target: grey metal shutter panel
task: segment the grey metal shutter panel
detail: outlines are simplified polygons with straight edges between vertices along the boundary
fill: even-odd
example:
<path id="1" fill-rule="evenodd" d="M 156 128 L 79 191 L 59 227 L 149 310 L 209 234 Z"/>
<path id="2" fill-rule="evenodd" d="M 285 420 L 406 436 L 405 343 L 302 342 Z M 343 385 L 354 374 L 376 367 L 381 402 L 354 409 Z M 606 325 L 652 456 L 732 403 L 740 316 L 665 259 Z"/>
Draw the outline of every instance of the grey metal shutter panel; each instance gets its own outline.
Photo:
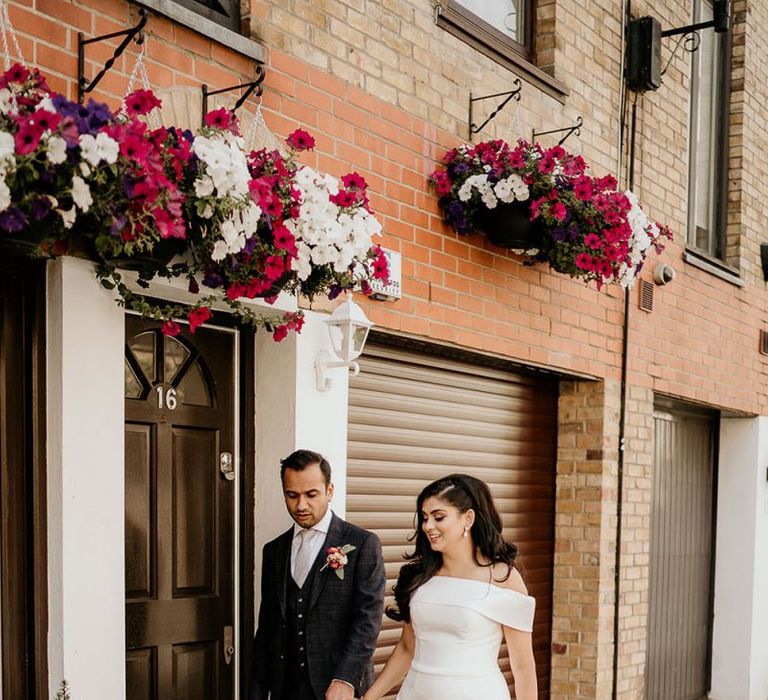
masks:
<path id="1" fill-rule="evenodd" d="M 407 538 L 413 533 L 416 496 L 429 481 L 460 471 L 488 482 L 505 525 L 505 536 L 519 546 L 526 582 L 537 603 L 534 638 L 541 698 L 548 697 L 551 635 L 552 586 L 554 538 L 557 383 L 551 379 L 540 379 L 410 351 L 375 345 L 367 348 L 360 362 L 362 372 L 350 381 L 347 512 L 349 520 L 378 533 L 384 546 L 389 596 L 406 552 L 412 550 Z M 389 656 L 400 635 L 399 626 L 386 618 L 374 659 L 378 671 Z M 505 648 L 500 659 L 505 676 L 512 681 Z"/>
<path id="2" fill-rule="evenodd" d="M 665 407 L 654 414 L 655 432 L 655 450 L 651 513 L 648 660 L 646 670 L 646 697 L 650 700 L 697 700 L 706 697 L 709 687 L 712 611 L 711 580 L 714 542 L 713 521 L 714 483 L 713 417 Z"/>

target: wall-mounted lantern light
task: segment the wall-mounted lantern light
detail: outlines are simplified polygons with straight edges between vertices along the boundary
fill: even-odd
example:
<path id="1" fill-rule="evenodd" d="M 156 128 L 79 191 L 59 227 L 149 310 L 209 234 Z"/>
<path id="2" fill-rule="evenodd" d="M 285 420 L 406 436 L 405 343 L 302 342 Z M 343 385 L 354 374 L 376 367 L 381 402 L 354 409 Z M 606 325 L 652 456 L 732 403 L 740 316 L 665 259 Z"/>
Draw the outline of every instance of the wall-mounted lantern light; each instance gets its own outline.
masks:
<path id="1" fill-rule="evenodd" d="M 328 351 L 322 350 L 318 353 L 315 364 L 318 391 L 325 391 L 330 389 L 332 385 L 332 380 L 328 375 L 328 370 L 332 368 L 343 367 L 349 368 L 351 375 L 356 376 L 359 372 L 359 366 L 355 360 L 361 355 L 370 329 L 374 325 L 365 315 L 363 311 L 353 300 L 351 294 L 338 306 L 327 320 L 333 351 L 339 361 L 334 361 L 332 355 Z"/>

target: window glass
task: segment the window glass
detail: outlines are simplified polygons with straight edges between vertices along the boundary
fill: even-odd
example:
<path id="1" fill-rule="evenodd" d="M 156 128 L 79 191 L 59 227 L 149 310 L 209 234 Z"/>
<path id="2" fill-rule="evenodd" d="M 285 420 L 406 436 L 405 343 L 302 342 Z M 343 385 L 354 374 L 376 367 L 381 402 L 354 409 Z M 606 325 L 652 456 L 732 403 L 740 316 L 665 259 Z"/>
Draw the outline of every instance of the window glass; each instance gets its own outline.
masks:
<path id="1" fill-rule="evenodd" d="M 156 374 L 155 370 L 156 366 L 155 357 L 156 337 L 154 333 L 150 331 L 138 335 L 130 341 L 129 346 L 133 353 L 146 379 L 152 385 L 156 380 Z"/>
<path id="2" fill-rule="evenodd" d="M 138 399 L 141 397 L 142 387 L 139 381 L 136 377 L 127 360 L 124 362 L 124 370 L 125 398 Z"/>
<path id="3" fill-rule="evenodd" d="M 722 90 L 726 67 L 723 60 L 726 36 L 707 29 L 699 32 L 700 47 L 692 56 L 691 73 L 690 181 L 689 188 L 689 243 L 704 252 L 717 257 L 722 257 L 724 231 L 719 229 L 723 228 L 725 200 L 723 169 L 727 167 L 727 161 L 722 154 L 723 143 L 727 136 L 727 125 L 722 106 L 723 99 Z M 698 0 L 695 21 L 700 22 L 712 21 L 713 17 L 713 6 L 711 0 Z"/>
<path id="4" fill-rule="evenodd" d="M 524 24 L 525 14 L 524 10 L 525 0 L 460 0 L 460 4 L 496 29 L 519 43 L 524 43 L 525 39 L 524 32 Z"/>
<path id="5" fill-rule="evenodd" d="M 211 397 L 206 379 L 198 362 L 195 362 L 184 375 L 178 387 L 178 395 L 180 403 L 202 406 L 208 406 L 212 405 Z"/>
<path id="6" fill-rule="evenodd" d="M 188 349 L 181 343 L 173 337 L 167 336 L 165 339 L 164 364 L 164 381 L 167 383 L 173 383 L 174 378 L 179 368 L 190 354 Z"/>

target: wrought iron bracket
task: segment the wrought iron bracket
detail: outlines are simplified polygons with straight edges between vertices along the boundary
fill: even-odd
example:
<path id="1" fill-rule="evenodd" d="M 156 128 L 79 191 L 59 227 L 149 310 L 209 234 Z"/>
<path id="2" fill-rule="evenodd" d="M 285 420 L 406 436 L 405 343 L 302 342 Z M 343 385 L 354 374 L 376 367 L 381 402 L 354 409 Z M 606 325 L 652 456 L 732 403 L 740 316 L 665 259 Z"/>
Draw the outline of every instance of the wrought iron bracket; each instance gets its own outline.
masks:
<path id="1" fill-rule="evenodd" d="M 662 38 L 672 36 L 693 33 L 703 29 L 716 28 L 717 32 L 716 24 L 714 20 L 710 20 L 710 21 L 693 24 L 671 29 L 663 30 L 661 33 Z M 722 29 L 718 31 L 724 31 Z"/>
<path id="2" fill-rule="evenodd" d="M 532 130 L 532 142 L 534 142 L 538 136 L 566 132 L 564 136 L 559 140 L 557 145 L 561 145 L 573 134 L 580 135 L 580 129 L 583 125 L 583 119 L 580 115 L 574 124 L 568 127 L 543 131 Z"/>
<path id="3" fill-rule="evenodd" d="M 206 84 L 202 84 L 202 115 L 203 125 L 205 125 L 205 116 L 208 111 L 208 97 L 245 88 L 245 92 L 240 96 L 231 110 L 233 114 L 241 107 L 251 94 L 255 92 L 256 96 L 261 96 L 263 92 L 263 83 L 266 73 L 263 64 L 256 64 L 256 77 L 254 81 L 231 86 L 215 90 L 210 90 Z"/>
<path id="4" fill-rule="evenodd" d="M 78 102 L 82 103 L 86 93 L 92 92 L 134 38 L 138 46 L 144 42 L 143 29 L 147 22 L 149 17 L 148 11 L 142 7 L 139 11 L 140 20 L 135 26 L 125 30 L 86 39 L 82 32 L 78 32 Z M 90 44 L 104 41 L 121 36 L 124 37 L 123 41 L 117 46 L 112 57 L 108 59 L 100 72 L 89 82 L 85 75 L 85 47 Z"/>
<path id="5" fill-rule="evenodd" d="M 522 88 L 520 79 L 516 78 L 513 82 L 515 86 L 514 90 L 478 97 L 473 97 L 471 92 L 469 96 L 468 117 L 469 140 L 474 134 L 479 133 L 489 122 L 493 120 L 504 107 L 513 99 L 519 102 Z M 506 97 L 479 127 L 473 122 L 473 106 L 475 102 L 494 98 L 499 97 Z"/>

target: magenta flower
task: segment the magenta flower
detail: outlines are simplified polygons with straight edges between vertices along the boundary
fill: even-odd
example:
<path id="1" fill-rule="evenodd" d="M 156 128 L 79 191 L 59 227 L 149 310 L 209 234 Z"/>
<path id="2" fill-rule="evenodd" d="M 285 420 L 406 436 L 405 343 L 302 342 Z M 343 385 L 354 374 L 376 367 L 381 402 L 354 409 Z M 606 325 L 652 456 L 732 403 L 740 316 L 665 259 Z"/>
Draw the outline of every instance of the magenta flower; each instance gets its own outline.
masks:
<path id="1" fill-rule="evenodd" d="M 25 155 L 35 150 L 38 145 L 44 131 L 38 124 L 28 121 L 21 124 L 14 138 L 15 140 L 16 153 L 19 155 Z"/>
<path id="2" fill-rule="evenodd" d="M 601 238 L 594 233 L 588 233 L 584 238 L 584 242 L 587 247 L 596 250 L 600 248 L 602 244 Z"/>
<path id="3" fill-rule="evenodd" d="M 154 94 L 151 90 L 136 90 L 125 98 L 125 103 L 126 111 L 129 117 L 133 118 L 139 115 L 147 115 L 152 109 L 161 107 L 161 102 Z"/>
<path id="4" fill-rule="evenodd" d="M 212 127 L 224 130 L 229 129 L 234 116 L 232 112 L 225 108 L 221 108 L 207 112 L 205 116 L 205 122 L 206 126 Z"/>
<path id="5" fill-rule="evenodd" d="M 314 148 L 315 144 L 315 139 L 307 132 L 301 129 L 297 129 L 289 135 L 286 140 L 287 144 L 292 148 L 298 151 L 310 150 Z"/>
<path id="6" fill-rule="evenodd" d="M 367 184 L 364 178 L 356 172 L 352 172 L 341 177 L 341 180 L 345 187 L 349 189 L 355 189 L 364 190 L 367 188 Z"/>

